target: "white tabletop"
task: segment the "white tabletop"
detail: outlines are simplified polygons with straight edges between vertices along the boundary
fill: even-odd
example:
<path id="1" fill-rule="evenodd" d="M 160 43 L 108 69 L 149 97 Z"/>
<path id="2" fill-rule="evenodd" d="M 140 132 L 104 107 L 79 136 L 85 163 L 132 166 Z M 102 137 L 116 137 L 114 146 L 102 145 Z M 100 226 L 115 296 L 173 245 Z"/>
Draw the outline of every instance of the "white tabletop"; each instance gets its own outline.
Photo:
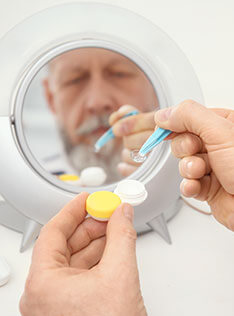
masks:
<path id="1" fill-rule="evenodd" d="M 200 214 L 184 206 L 180 212 L 169 224 L 169 228 L 173 241 L 173 245 L 166 244 L 159 236 L 152 232 L 138 238 L 137 245 L 137 252 L 142 290 L 149 316 L 189 316 L 222 316 L 234 316 L 234 234 L 215 222 L 212 217 Z M 12 276 L 8 283 L 0 288 L 0 316 L 19 316 L 18 303 L 23 289 L 31 257 L 32 248 L 23 253 L 19 253 L 21 235 L 0 225 L 0 254 L 6 258 L 12 269 Z"/>

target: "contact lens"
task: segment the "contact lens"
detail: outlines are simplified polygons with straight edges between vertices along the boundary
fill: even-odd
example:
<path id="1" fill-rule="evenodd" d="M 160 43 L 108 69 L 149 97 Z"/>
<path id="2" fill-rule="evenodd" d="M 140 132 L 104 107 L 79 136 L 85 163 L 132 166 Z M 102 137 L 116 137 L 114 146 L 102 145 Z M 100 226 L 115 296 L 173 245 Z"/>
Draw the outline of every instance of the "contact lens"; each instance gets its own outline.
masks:
<path id="1" fill-rule="evenodd" d="M 131 154 L 130 154 L 133 161 L 135 161 L 137 163 L 141 163 L 145 161 L 147 157 L 146 155 L 143 155 L 139 153 L 139 150 L 135 150 L 131 151 Z"/>

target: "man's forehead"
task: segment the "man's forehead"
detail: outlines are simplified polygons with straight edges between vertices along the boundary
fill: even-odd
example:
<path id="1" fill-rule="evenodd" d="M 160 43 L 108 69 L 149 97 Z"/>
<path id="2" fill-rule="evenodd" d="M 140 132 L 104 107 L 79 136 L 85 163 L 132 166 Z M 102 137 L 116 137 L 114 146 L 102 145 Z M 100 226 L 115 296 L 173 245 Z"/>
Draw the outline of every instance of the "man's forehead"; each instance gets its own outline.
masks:
<path id="1" fill-rule="evenodd" d="M 87 65 L 90 65 L 90 62 L 97 62 L 100 66 L 115 65 L 122 64 L 136 67 L 136 65 L 126 57 L 120 54 L 110 50 L 99 48 L 79 48 L 81 49 L 76 49 L 62 54 L 53 59 L 49 64 L 51 69 L 56 68 L 81 68 Z"/>

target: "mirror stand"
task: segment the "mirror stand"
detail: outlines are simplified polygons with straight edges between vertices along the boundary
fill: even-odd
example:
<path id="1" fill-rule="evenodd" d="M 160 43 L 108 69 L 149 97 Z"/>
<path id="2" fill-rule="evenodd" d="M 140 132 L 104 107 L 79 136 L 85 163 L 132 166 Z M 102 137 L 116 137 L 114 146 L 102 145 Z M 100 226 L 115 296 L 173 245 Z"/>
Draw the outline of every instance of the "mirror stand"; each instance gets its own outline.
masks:
<path id="1" fill-rule="evenodd" d="M 22 252 L 27 249 L 34 240 L 38 237 L 40 230 L 42 227 L 42 225 L 26 217 L 22 214 L 5 201 L 3 200 L 4 201 L 0 201 L 0 221 L 3 226 L 10 228 L 16 231 L 21 233 L 22 232 L 23 234 L 20 247 L 20 252 Z"/>
<path id="2" fill-rule="evenodd" d="M 163 213 L 156 217 L 148 223 L 147 224 L 147 225 L 160 235 L 168 244 L 172 244 L 171 237 L 168 230 L 167 226 L 167 222 L 166 221 Z"/>
<path id="3" fill-rule="evenodd" d="M 8 203 L 4 200 L 0 200 L 0 223 L 5 226 L 23 234 L 20 247 L 20 252 L 24 252 L 38 236 L 43 225 L 33 220 L 28 218 L 22 214 L 14 208 Z M 170 208 L 159 215 L 146 224 L 136 228 L 138 235 L 142 235 L 151 231 L 154 231 L 162 237 L 168 244 L 172 243 L 170 235 L 167 226 L 167 222 L 173 218 L 177 214 L 180 209 L 182 205 L 182 200 L 178 199 L 176 203 L 171 206 Z"/>

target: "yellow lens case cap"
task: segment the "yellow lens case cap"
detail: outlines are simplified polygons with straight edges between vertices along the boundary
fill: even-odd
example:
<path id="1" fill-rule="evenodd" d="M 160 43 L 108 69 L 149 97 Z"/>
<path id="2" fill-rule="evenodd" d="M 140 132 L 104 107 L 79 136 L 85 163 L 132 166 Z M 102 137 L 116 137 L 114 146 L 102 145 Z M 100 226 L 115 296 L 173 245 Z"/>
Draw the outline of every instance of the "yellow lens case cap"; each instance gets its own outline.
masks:
<path id="1" fill-rule="evenodd" d="M 61 174 L 63 175 L 59 175 L 58 178 L 63 181 L 75 181 L 79 180 L 79 177 L 77 175 L 69 174 Z"/>
<path id="2" fill-rule="evenodd" d="M 120 197 L 114 193 L 107 191 L 97 191 L 88 196 L 87 200 L 86 201 L 86 209 L 89 214 L 94 217 L 104 219 L 109 219 L 109 218 L 113 213 L 118 206 L 122 203 Z"/>

